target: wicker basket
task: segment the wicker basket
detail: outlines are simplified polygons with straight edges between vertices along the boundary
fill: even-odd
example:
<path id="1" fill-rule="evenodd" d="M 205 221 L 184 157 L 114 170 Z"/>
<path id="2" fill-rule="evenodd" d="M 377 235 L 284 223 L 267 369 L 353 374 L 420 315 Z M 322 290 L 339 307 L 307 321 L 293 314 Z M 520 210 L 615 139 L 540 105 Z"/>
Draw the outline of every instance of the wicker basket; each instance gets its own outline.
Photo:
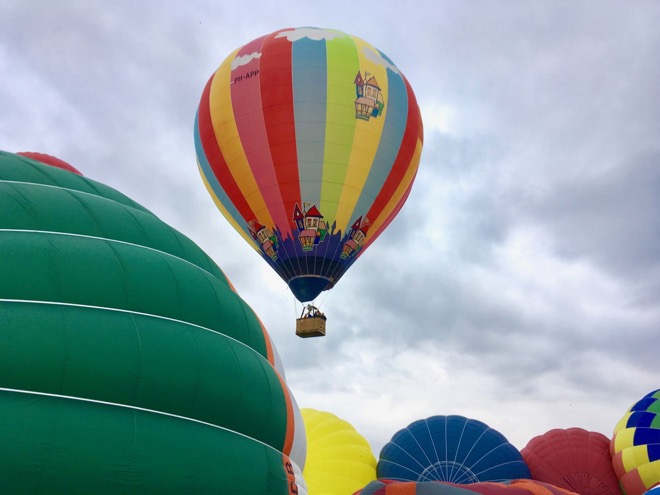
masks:
<path id="1" fill-rule="evenodd" d="M 304 317 L 296 320 L 296 335 L 303 338 L 325 336 L 326 332 L 326 319 L 322 317 Z"/>

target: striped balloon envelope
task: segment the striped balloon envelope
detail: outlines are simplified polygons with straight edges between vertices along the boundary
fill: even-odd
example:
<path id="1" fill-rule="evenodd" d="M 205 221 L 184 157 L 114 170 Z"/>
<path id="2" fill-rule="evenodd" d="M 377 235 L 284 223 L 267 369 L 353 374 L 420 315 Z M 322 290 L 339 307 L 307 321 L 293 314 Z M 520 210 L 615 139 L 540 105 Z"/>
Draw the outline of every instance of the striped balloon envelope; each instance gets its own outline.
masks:
<path id="1" fill-rule="evenodd" d="M 660 389 L 651 392 L 635 403 L 631 407 L 616 425 L 610 445 L 613 466 L 625 495 L 641 495 L 660 482 Z"/>
<path id="2" fill-rule="evenodd" d="M 284 280 L 299 301 L 311 301 L 324 290 L 332 288 L 351 265 L 391 222 L 409 195 L 419 165 L 423 139 L 422 118 L 413 91 L 402 73 L 386 55 L 363 40 L 335 30 L 312 28 L 283 29 L 247 43 L 230 54 L 211 77 L 203 91 L 195 122 L 195 142 L 199 169 L 214 202 L 236 230 L 251 244 Z"/>
<path id="3" fill-rule="evenodd" d="M 364 488 L 352 495 L 581 495 L 576 492 L 538 481 L 526 479 L 515 479 L 498 482 L 480 482 L 469 484 L 456 484 L 439 481 L 414 482 L 410 481 L 404 482 L 389 480 L 378 480 L 371 482 Z"/>

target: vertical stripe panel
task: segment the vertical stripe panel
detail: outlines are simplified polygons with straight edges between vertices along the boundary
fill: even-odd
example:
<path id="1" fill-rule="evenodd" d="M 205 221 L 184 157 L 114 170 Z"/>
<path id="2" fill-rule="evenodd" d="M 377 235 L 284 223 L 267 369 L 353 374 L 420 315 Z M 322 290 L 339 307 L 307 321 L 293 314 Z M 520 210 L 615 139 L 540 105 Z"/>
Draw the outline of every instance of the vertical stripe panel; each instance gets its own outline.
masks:
<path id="1" fill-rule="evenodd" d="M 356 126 L 355 109 L 354 105 L 355 97 L 355 89 L 354 80 L 360 66 L 358 55 L 356 49 L 355 42 L 351 37 L 345 36 L 326 41 L 327 51 L 327 69 L 326 124 L 323 181 L 320 210 L 331 224 L 337 216 L 337 211 L 348 169 Z M 337 228 L 344 230 L 346 226 L 337 222 Z"/>
<path id="2" fill-rule="evenodd" d="M 405 132 L 394 164 L 376 199 L 367 214 L 372 223 L 367 241 L 369 245 L 377 236 L 379 231 L 385 228 L 391 220 L 387 217 L 393 217 L 399 210 L 407 197 L 406 190 L 409 190 L 418 168 L 422 148 L 423 130 L 420 112 L 413 91 L 404 76 L 403 80 L 407 94 L 408 105 L 407 109 L 408 113 L 406 121 Z"/>
<path id="3" fill-rule="evenodd" d="M 290 233 L 292 228 L 291 218 L 293 207 L 299 196 L 299 182 L 297 161 L 295 125 L 293 108 L 292 59 L 292 43 L 285 37 L 269 36 L 264 44 L 260 78 L 260 89 L 264 104 L 262 109 L 268 141 L 265 152 L 270 152 L 271 157 L 267 164 L 254 163 L 254 175 L 260 174 L 265 170 L 269 175 L 269 181 L 262 190 L 274 221 L 283 236 Z"/>
<path id="4" fill-rule="evenodd" d="M 422 148 L 422 143 L 421 139 L 417 141 L 417 145 L 411 162 L 414 166 L 411 165 L 406 171 L 405 175 L 396 188 L 394 193 L 380 215 L 372 225 L 365 243 L 365 248 L 370 245 L 389 224 L 398 213 L 407 199 L 410 192 L 418 169 L 417 165 L 420 159 Z"/>
<path id="5" fill-rule="evenodd" d="M 356 218 L 365 215 L 371 220 L 371 216 L 366 215 L 379 195 L 392 171 L 395 163 L 402 169 L 409 165 L 401 161 L 396 162 L 408 121 L 408 96 L 405 83 L 400 74 L 388 69 L 388 99 L 385 103 L 387 109 L 383 130 L 374 161 L 351 218 Z M 404 173 L 399 169 L 399 179 Z"/>
<path id="6" fill-rule="evenodd" d="M 366 181 L 375 157 L 389 110 L 388 106 L 389 96 L 387 70 L 384 65 L 376 63 L 368 55 L 365 51 L 373 52 L 373 48 L 361 39 L 355 38 L 359 59 L 360 69 L 366 82 L 374 78 L 378 85 L 385 101 L 384 114 L 364 120 L 355 117 L 355 97 L 351 103 L 355 128 L 355 135 L 350 155 L 349 164 L 339 202 L 336 218 L 338 226 L 348 226 L 356 220 L 353 215 L 357 201 Z M 351 85 L 355 92 L 355 84 Z"/>
<path id="7" fill-rule="evenodd" d="M 228 201 L 227 196 L 214 178 L 213 174 L 203 168 L 208 167 L 208 162 L 201 152 L 198 155 L 198 165 L 203 182 L 212 199 L 219 210 L 232 226 L 255 250 L 260 251 L 256 243 L 248 231 L 245 222 L 232 203 Z M 204 161 L 205 165 L 201 165 Z"/>
<path id="8" fill-rule="evenodd" d="M 210 93 L 212 85 L 217 73 L 209 79 L 203 93 L 196 117 L 195 130 L 195 145 L 197 150 L 198 162 L 204 181 L 216 204 L 234 227 L 254 246 L 251 236 L 247 236 L 247 226 L 243 219 L 251 217 L 253 213 L 250 207 L 245 200 L 233 178 L 217 142 L 214 131 L 210 106 Z"/>
<path id="9" fill-rule="evenodd" d="M 216 171 L 215 175 L 233 203 L 246 203 L 249 207 L 249 211 L 239 208 L 246 222 L 252 221 L 258 213 L 264 211 L 265 205 L 262 196 L 254 193 L 259 189 L 250 168 L 237 124 L 237 118 L 234 113 L 235 109 L 233 93 L 235 89 L 234 80 L 241 72 L 232 71 L 231 64 L 235 57 L 229 57 L 217 70 L 211 85 L 209 104 L 215 137 L 218 145 L 222 152 L 226 168 Z M 260 216 L 260 222 L 267 225 L 273 223 L 269 215 L 267 219 Z M 240 55 L 246 53 L 246 47 L 242 47 L 236 54 Z M 250 45 L 261 43 L 261 39 L 253 41 Z M 240 71 L 243 66 L 236 69 Z"/>
<path id="10" fill-rule="evenodd" d="M 235 156 L 235 161 L 230 164 L 247 202 L 253 206 L 256 220 L 270 228 L 277 220 L 272 213 L 272 193 L 276 188 L 277 181 L 273 169 L 262 105 L 260 82 L 261 78 L 261 61 L 266 42 L 264 37 L 247 44 L 239 50 L 237 57 L 245 57 L 245 62 L 234 68 L 231 73 L 231 100 L 234 110 L 235 123 L 243 154 Z M 247 221 L 254 220 L 248 217 Z"/>
<path id="11" fill-rule="evenodd" d="M 323 178 L 324 152 L 325 147 L 326 119 L 327 69 L 326 44 L 324 40 L 311 40 L 306 37 L 293 43 L 293 65 L 292 70 L 298 161 L 298 168 L 300 180 L 300 202 L 309 202 L 320 207 L 321 193 L 321 182 Z"/>

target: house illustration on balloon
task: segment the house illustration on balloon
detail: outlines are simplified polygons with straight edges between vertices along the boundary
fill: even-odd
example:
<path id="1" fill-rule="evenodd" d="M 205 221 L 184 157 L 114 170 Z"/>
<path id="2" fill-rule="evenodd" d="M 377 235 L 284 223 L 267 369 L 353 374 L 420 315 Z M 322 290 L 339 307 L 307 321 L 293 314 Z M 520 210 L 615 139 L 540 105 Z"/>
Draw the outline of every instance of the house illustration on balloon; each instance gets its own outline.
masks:
<path id="1" fill-rule="evenodd" d="M 302 208 L 297 203 L 294 207 L 292 221 L 297 231 L 297 238 L 300 248 L 304 252 L 309 252 L 328 238 L 342 234 L 336 231 L 336 221 L 330 227 L 315 204 L 304 203 Z M 367 217 L 361 216 L 354 222 L 344 237 L 343 244 L 338 258 L 346 259 L 357 253 L 364 245 L 370 224 Z M 278 261 L 278 252 L 280 245 L 280 241 L 275 231 L 266 227 L 255 219 L 247 223 L 250 234 L 259 245 L 265 255 L 273 261 Z"/>
<path id="2" fill-rule="evenodd" d="M 329 231 L 327 222 L 323 220 L 323 216 L 315 205 L 305 203 L 302 209 L 296 204 L 294 208 L 293 220 L 298 230 L 298 238 L 303 251 L 310 251 L 317 245 L 324 241 Z M 353 224 L 347 235 L 348 239 L 344 242 L 340 258 L 345 259 L 357 252 L 363 246 L 370 224 L 369 220 L 361 215 Z M 334 222 L 331 229 L 334 234 L 335 226 Z"/>
<path id="3" fill-rule="evenodd" d="M 327 223 L 315 205 L 310 205 L 304 202 L 302 210 L 298 204 L 295 205 L 293 215 L 293 222 L 295 223 L 299 233 L 298 238 L 303 251 L 311 251 L 315 245 L 317 245 L 324 240 L 328 232 L 328 227 Z"/>
<path id="4" fill-rule="evenodd" d="M 356 88 L 356 98 L 355 102 L 356 118 L 368 121 L 372 117 L 377 117 L 382 114 L 385 105 L 381 90 L 374 76 L 370 77 L 370 73 L 365 71 L 364 78 L 359 70 L 354 81 Z"/>
<path id="5" fill-rule="evenodd" d="M 294 207 L 292 220 L 298 232 L 298 241 L 303 252 L 309 252 L 325 240 L 329 233 L 333 237 L 336 226 L 336 221 L 330 229 L 316 205 L 304 202 L 302 208 L 298 203 Z M 382 115 L 385 104 L 381 89 L 375 77 L 368 72 L 358 71 L 355 78 L 356 91 L 355 110 L 357 119 L 365 120 Z M 247 222 L 248 230 L 252 237 L 258 243 L 264 254 L 274 261 L 278 260 L 279 241 L 277 231 L 268 228 L 255 219 Z M 366 217 L 360 216 L 352 225 L 347 234 L 340 255 L 340 259 L 346 259 L 358 252 L 364 244 L 370 223 Z"/>
<path id="6" fill-rule="evenodd" d="M 259 244 L 264 253 L 274 261 L 276 261 L 278 257 L 277 253 L 278 245 L 278 241 L 277 237 L 273 232 L 273 231 L 267 228 L 256 220 L 248 221 L 248 229 L 251 235 Z"/>
<path id="7" fill-rule="evenodd" d="M 365 241 L 370 225 L 369 219 L 366 217 L 360 216 L 353 224 L 348 234 L 348 238 L 344 243 L 340 258 L 345 259 L 357 253 L 362 247 Z"/>

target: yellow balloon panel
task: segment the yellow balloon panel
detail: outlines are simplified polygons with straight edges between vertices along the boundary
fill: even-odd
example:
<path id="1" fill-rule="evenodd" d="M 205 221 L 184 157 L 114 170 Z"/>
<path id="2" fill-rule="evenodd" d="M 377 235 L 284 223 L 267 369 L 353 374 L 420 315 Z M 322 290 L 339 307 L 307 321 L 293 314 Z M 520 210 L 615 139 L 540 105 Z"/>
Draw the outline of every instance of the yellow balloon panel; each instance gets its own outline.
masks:
<path id="1" fill-rule="evenodd" d="M 308 444 L 307 449 L 307 459 L 303 473 L 307 486 L 309 495 L 342 495 L 351 494 L 362 488 L 371 481 L 376 480 L 376 459 L 366 439 L 361 435 L 347 422 L 330 413 L 307 408 L 301 410 L 306 432 Z"/>

